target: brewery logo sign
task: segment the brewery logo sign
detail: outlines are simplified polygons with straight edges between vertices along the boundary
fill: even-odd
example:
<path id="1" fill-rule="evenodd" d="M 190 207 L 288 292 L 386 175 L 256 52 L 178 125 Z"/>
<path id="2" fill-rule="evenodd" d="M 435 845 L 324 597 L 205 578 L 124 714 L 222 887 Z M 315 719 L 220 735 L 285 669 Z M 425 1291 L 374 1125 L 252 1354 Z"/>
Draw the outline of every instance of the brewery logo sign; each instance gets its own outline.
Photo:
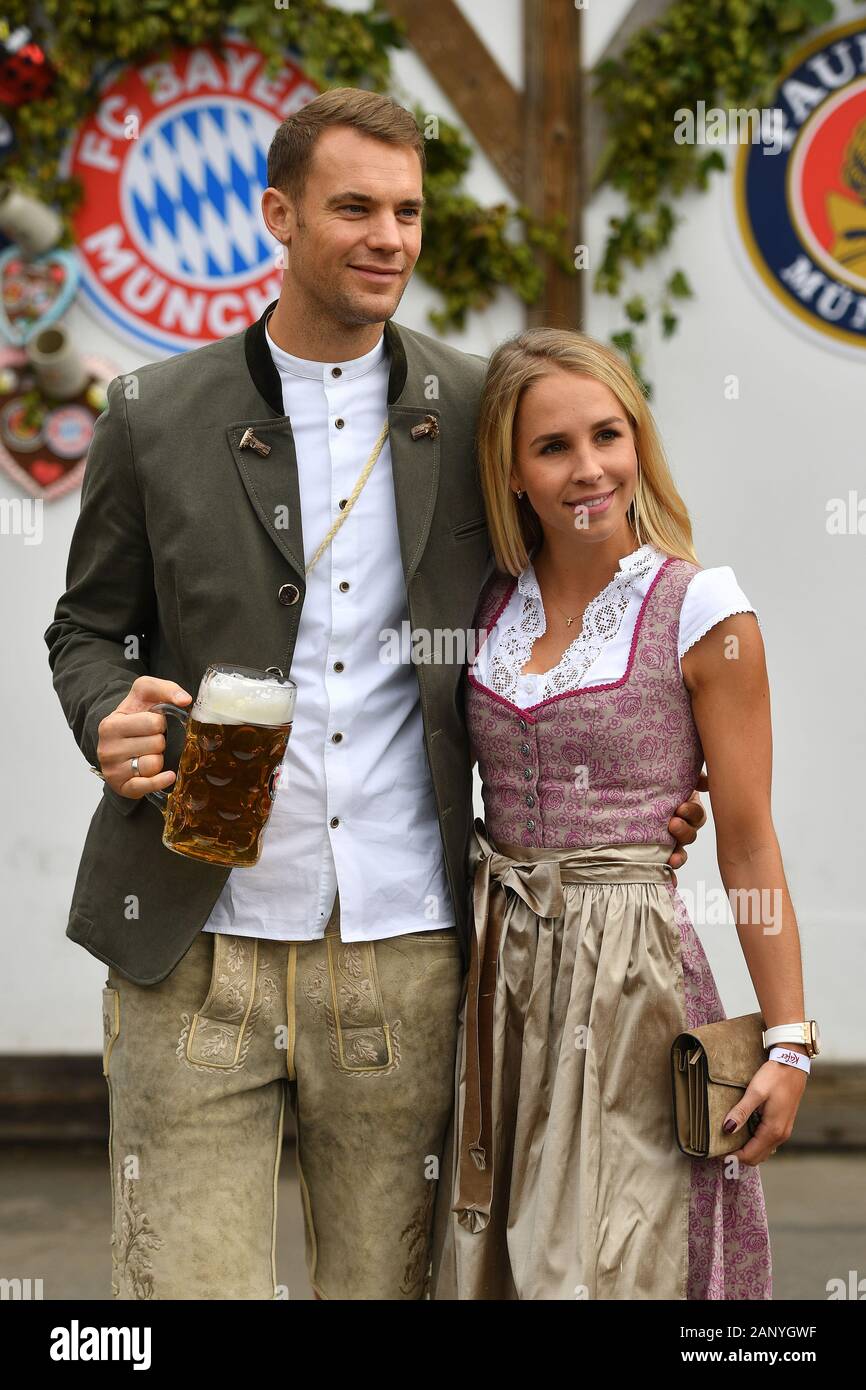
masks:
<path id="1" fill-rule="evenodd" d="M 772 154 L 759 143 L 744 145 L 738 150 L 735 181 L 737 223 L 751 262 L 769 292 L 770 301 L 827 345 L 855 354 L 866 350 L 866 20 L 832 29 L 794 55 L 769 104 L 777 111 L 781 150 Z"/>
<path id="2" fill-rule="evenodd" d="M 140 67 L 113 67 L 103 80 L 98 106 L 76 131 L 65 154 L 64 167 L 83 184 L 83 198 L 73 221 L 83 301 L 105 326 L 158 357 L 201 346 L 246 328 L 280 292 L 280 246 L 269 236 L 261 215 L 260 199 L 267 182 L 267 150 L 279 122 L 317 96 L 318 89 L 288 57 L 275 78 L 265 77 L 263 55 L 243 39 L 225 39 L 222 52 L 212 46 L 178 50 Z"/>

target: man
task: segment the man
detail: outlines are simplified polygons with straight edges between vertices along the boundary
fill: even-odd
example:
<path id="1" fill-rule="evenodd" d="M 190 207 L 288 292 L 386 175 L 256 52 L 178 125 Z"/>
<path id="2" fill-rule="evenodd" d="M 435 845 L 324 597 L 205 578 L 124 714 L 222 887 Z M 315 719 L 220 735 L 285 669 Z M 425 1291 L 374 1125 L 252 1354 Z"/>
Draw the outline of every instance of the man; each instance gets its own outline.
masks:
<path id="1" fill-rule="evenodd" d="M 462 662 L 386 661 L 386 637 L 403 630 L 465 632 L 492 563 L 472 448 L 484 361 L 390 322 L 420 251 L 424 144 L 411 114 L 383 96 L 347 88 L 325 93 L 282 124 L 272 141 L 262 211 L 270 234 L 287 249 L 279 297 L 246 332 L 114 380 L 90 450 L 64 593 L 46 635 L 56 691 L 80 749 L 106 782 L 82 855 L 66 934 L 106 963 L 104 1067 L 110 1094 L 115 1295 L 124 1298 L 274 1298 L 276 1185 L 287 1088 L 295 1111 L 310 1281 L 320 1298 L 420 1299 L 425 1293 L 435 1178 L 452 1104 L 455 1041 L 469 930 L 467 856 L 472 818 L 470 757 L 462 713 Z M 188 704 L 208 663 L 224 661 L 290 673 L 297 686 L 296 716 L 258 865 L 236 871 L 166 852 L 159 809 L 143 795 L 171 786 L 183 731 L 150 707 L 160 701 Z M 312 567 L 320 543 L 339 517 L 387 419 L 389 436 L 346 520 Z M 677 809 L 697 827 L 705 815 L 694 801 Z M 678 819 L 671 830 L 684 843 L 696 832 Z"/>

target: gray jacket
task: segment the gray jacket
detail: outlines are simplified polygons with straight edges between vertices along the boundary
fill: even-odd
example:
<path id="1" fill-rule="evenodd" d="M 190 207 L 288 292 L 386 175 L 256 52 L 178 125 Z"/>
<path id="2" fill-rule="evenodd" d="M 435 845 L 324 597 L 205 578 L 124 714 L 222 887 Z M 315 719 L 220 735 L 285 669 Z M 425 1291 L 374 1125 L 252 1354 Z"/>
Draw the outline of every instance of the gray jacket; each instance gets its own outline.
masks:
<path id="1" fill-rule="evenodd" d="M 114 378 L 90 447 L 62 597 L 45 635 L 55 690 L 78 746 L 89 763 L 97 768 L 98 725 L 116 708 L 140 673 L 176 681 L 194 696 L 208 663 L 226 661 L 289 673 L 306 589 L 297 467 L 290 419 L 283 414 L 281 382 L 266 342 L 264 324 L 275 300 L 251 327 L 216 343 Z M 485 361 L 388 321 L 384 328 L 390 359 L 388 410 L 397 518 L 411 629 L 470 629 L 480 588 L 494 567 L 475 461 L 474 436 Z M 162 845 L 163 815 L 153 802 L 122 797 L 104 784 L 80 857 L 66 935 L 139 985 L 165 979 L 201 930 L 231 870 L 174 854 Z M 425 740 L 458 933 L 468 951 L 468 849 L 473 817 L 470 758 L 463 713 L 465 667 L 457 662 L 416 664 Z M 175 768 L 185 733 L 177 720 L 167 719 L 165 765 Z M 247 427 L 272 448 L 267 457 L 238 445 Z M 410 429 L 434 415 L 439 430 L 413 440 Z M 138 900 L 138 917 L 128 914 L 131 894 Z M 274 524 L 287 508 L 290 526 Z"/>

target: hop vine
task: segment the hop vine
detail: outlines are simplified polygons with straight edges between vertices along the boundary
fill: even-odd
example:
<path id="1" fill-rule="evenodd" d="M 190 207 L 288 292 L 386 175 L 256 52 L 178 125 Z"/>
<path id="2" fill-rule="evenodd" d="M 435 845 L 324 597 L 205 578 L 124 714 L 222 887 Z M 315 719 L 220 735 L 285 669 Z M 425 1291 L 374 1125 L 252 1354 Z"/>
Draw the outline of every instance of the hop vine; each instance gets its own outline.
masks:
<path id="1" fill-rule="evenodd" d="M 648 395 L 652 392 L 642 373 L 643 357 L 637 331 L 656 315 L 663 338 L 677 331 L 679 303 L 694 294 L 683 271 L 678 268 L 665 282 L 656 304 L 649 308 L 641 296 L 631 293 L 626 283 L 630 267 L 641 267 L 671 246 L 678 220 L 673 200 L 692 190 L 706 191 L 713 172 L 727 167 L 722 150 L 677 143 L 671 138 L 677 109 L 694 109 L 699 99 L 713 105 L 770 105 L 780 68 L 806 32 L 835 18 L 833 0 L 674 0 L 662 18 L 632 35 L 619 58 L 600 63 L 594 71 L 594 95 L 605 115 L 607 138 L 591 180 L 593 191 L 607 185 L 622 195 L 625 210 L 609 219 L 606 239 L 593 288 L 622 301 L 627 324 L 611 338 L 630 360 Z"/>

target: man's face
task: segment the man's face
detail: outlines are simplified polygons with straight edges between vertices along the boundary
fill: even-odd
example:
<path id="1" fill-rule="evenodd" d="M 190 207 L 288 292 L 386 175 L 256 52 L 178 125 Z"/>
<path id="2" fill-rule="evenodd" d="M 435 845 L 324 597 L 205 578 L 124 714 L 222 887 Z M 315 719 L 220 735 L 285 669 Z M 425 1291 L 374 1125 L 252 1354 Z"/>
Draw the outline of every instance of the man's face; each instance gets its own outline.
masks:
<path id="1" fill-rule="evenodd" d="M 311 312 L 326 315 L 346 325 L 383 322 L 394 314 L 421 250 L 422 179 L 419 158 L 409 146 L 393 145 L 367 136 L 346 125 L 325 129 L 315 144 L 311 167 L 299 207 L 274 188 L 265 192 L 262 209 L 272 233 L 286 246 L 286 266 L 294 288 L 307 302 Z"/>

